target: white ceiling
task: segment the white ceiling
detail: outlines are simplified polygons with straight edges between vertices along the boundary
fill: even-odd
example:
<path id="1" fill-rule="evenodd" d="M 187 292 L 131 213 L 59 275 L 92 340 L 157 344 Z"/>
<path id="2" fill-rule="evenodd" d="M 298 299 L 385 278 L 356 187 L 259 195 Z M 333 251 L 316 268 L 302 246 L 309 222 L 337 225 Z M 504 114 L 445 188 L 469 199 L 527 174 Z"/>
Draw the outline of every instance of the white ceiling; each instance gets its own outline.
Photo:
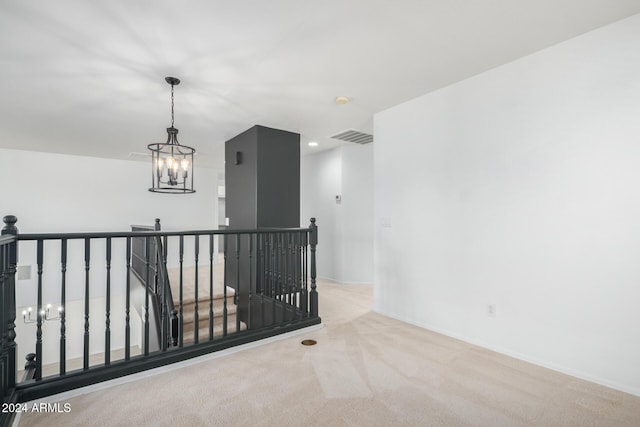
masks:
<path id="1" fill-rule="evenodd" d="M 176 76 L 183 81 L 175 90 L 176 127 L 180 129 L 179 141 L 198 150 L 197 164 L 222 167 L 224 141 L 257 124 L 298 132 L 302 137 L 303 154 L 311 151 L 306 142 L 313 140 L 321 144 L 314 151 L 343 144 L 328 137 L 349 128 L 371 133 L 374 113 L 633 14 L 640 13 L 640 0 L 262 0 L 150 1 L 4 0 L 0 6 L 0 147 L 125 159 L 132 153 L 146 153 L 146 144 L 165 141 L 170 119 L 170 88 L 163 77 Z M 337 105 L 332 101 L 341 94 L 353 99 L 348 105 Z"/>

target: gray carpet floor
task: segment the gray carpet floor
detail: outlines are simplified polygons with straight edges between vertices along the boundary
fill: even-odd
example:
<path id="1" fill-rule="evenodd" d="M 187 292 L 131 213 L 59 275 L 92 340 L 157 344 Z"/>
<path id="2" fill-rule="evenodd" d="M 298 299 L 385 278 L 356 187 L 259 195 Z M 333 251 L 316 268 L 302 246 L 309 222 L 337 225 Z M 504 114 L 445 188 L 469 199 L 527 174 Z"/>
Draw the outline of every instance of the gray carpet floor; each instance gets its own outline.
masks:
<path id="1" fill-rule="evenodd" d="M 372 286 L 342 285 L 321 281 L 319 285 L 320 309 L 325 328 L 297 337 L 293 337 L 147 378 L 64 400 L 72 408 L 70 413 L 50 414 L 28 413 L 22 415 L 19 426 L 407 426 L 640 426 L 640 398 L 552 371 L 376 314 L 371 311 L 373 297 Z M 300 341 L 307 338 L 317 340 L 316 346 L 301 346 Z"/>

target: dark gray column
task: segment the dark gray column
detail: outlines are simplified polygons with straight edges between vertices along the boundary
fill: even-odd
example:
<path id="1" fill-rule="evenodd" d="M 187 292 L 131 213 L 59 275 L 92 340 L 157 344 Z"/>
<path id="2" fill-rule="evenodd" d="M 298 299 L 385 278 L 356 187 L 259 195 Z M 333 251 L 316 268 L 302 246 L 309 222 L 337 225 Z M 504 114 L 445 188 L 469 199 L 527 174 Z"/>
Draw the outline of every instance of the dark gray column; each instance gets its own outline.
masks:
<path id="1" fill-rule="evenodd" d="M 256 125 L 226 142 L 225 153 L 226 215 L 229 219 L 229 229 L 245 229 L 282 227 L 295 228 L 300 227 L 300 134 Z M 238 290 L 240 318 L 247 323 L 248 317 L 248 301 L 250 293 L 256 295 L 261 293 L 260 289 L 249 289 L 249 284 L 261 283 L 255 276 L 250 280 L 249 274 L 258 275 L 255 262 L 258 258 L 255 253 L 250 258 L 248 252 L 250 246 L 247 235 L 242 235 L 239 257 L 227 256 L 226 270 L 227 284 Z M 236 254 L 235 239 L 227 239 L 228 247 L 228 254 Z M 262 322 L 252 322 L 252 326 L 260 327 Z M 249 258 L 254 265 L 249 266 Z M 236 265 L 239 258 L 240 268 Z M 252 250 L 257 251 L 257 245 Z"/>

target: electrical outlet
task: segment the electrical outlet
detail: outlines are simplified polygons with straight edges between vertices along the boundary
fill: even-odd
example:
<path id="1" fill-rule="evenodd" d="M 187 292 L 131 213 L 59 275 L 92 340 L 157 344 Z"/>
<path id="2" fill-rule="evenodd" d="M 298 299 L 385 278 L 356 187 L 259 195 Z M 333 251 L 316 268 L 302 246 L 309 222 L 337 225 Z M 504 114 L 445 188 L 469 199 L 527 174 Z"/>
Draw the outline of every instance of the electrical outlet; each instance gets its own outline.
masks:
<path id="1" fill-rule="evenodd" d="M 494 318 L 496 317 L 496 305 L 494 304 L 488 304 L 486 307 L 486 312 L 487 316 Z"/>

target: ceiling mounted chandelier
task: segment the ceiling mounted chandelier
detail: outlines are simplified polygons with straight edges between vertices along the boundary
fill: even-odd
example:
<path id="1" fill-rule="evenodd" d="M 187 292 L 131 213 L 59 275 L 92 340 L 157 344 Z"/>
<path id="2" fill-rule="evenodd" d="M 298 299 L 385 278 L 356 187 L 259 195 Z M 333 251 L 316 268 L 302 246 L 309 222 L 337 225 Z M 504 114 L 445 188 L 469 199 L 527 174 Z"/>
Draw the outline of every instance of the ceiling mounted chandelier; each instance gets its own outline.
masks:
<path id="1" fill-rule="evenodd" d="M 177 139 L 178 130 L 174 126 L 174 86 L 180 84 L 180 79 L 173 77 L 165 77 L 166 82 L 171 85 L 171 127 L 167 128 L 168 137 L 166 143 L 154 143 L 147 145 L 152 155 L 152 186 L 148 191 L 163 193 L 194 193 L 193 184 L 193 158 L 195 153 L 195 149 L 184 145 L 180 145 Z"/>

